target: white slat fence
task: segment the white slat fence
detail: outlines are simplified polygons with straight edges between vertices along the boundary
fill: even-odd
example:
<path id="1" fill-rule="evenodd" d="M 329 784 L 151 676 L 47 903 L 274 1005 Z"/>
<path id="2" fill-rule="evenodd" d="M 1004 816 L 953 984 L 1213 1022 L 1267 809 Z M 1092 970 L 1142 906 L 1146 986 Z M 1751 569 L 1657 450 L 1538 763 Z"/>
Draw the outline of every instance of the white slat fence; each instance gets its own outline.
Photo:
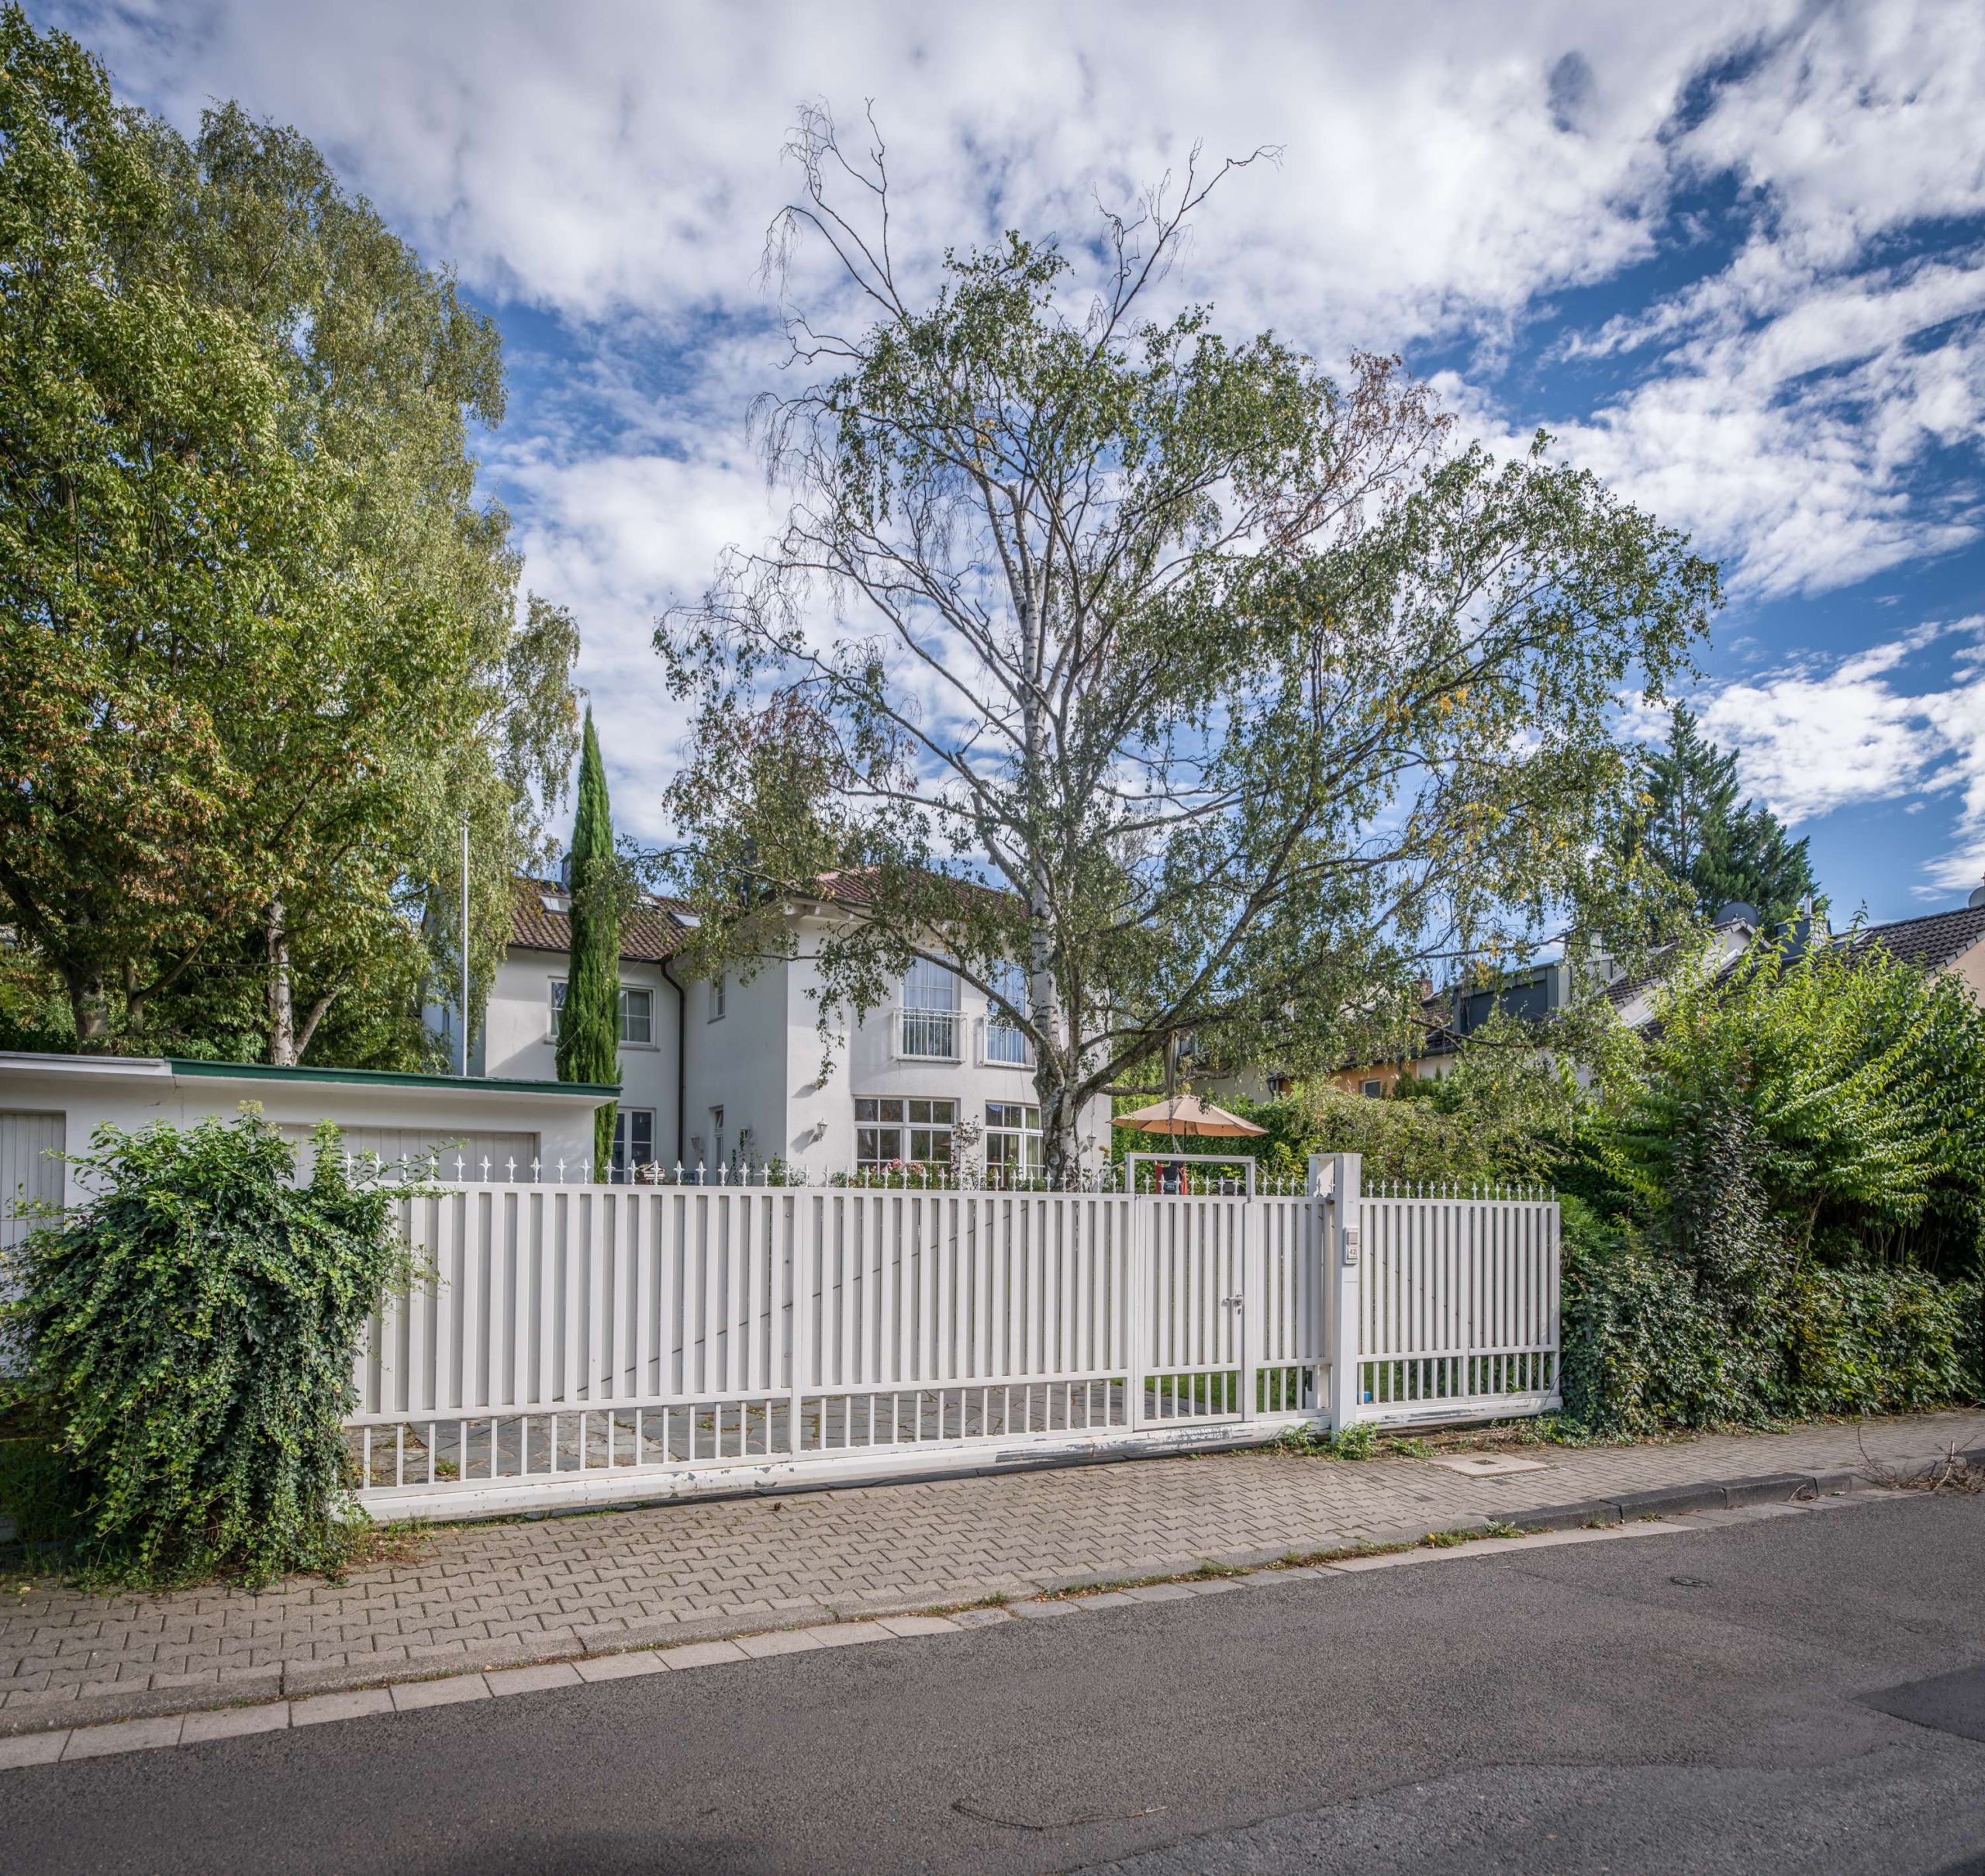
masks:
<path id="1" fill-rule="evenodd" d="M 1340 1266 L 1338 1191 L 1360 1190 L 1355 1158 L 1302 1194 L 1202 1194 L 461 1183 L 402 1197 L 399 1225 L 422 1275 L 374 1316 L 357 1366 L 357 1408 L 347 1422 L 364 1503 L 399 1515 L 670 1494 L 755 1470 L 864 1476 L 1144 1446 L 1222 1443 L 1331 1418 L 1397 1418 L 1540 1411 L 1556 1404 L 1556 1207 L 1539 1198 L 1360 1197 L 1343 1215 L 1363 1220 L 1368 1249 L 1362 1266 Z"/>

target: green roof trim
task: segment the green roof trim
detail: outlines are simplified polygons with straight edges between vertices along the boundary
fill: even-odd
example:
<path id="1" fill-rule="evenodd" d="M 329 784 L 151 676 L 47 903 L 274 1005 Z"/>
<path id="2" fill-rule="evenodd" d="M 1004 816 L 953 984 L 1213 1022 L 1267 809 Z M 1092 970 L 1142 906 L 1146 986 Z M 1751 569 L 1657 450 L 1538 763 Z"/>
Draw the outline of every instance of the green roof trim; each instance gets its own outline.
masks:
<path id="1" fill-rule="evenodd" d="M 600 1100 L 619 1098 L 620 1086 L 423 1073 L 306 1066 L 285 1067 L 268 1065 L 168 1057 L 164 1059 L 174 1073 L 241 1080 L 349 1083 L 385 1087 L 413 1087 L 533 1094 L 568 1094 Z"/>

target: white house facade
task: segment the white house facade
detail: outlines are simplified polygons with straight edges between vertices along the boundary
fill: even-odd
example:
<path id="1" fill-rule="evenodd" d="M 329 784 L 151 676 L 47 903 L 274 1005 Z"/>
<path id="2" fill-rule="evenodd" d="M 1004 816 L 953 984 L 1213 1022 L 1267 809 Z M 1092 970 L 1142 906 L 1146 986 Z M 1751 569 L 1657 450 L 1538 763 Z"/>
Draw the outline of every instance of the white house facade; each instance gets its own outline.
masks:
<path id="1" fill-rule="evenodd" d="M 658 900 L 640 907 L 623 921 L 621 962 L 620 1097 L 615 1158 L 618 1167 L 675 1161 L 679 1113 L 683 988 L 668 971 L 668 959 L 684 940 L 688 928 Z M 471 1076 L 555 1082 L 558 1019 L 569 969 L 569 900 L 557 886 L 522 882 L 513 907 L 510 942 L 498 967 L 470 1058 Z"/>
<path id="2" fill-rule="evenodd" d="M 816 1180 L 856 1168 L 910 1165 L 974 1169 L 992 1177 L 1040 1164 L 1040 1125 L 1031 1058 L 1023 1036 L 999 1021 L 986 998 L 941 966 L 917 964 L 887 1007 L 872 1011 L 850 1033 L 844 1022 L 824 1040 L 819 1028 L 818 941 L 853 912 L 830 902 L 787 909 L 792 955 L 713 979 L 693 976 L 672 962 L 695 929 L 686 907 L 654 898 L 623 922 L 621 1106 L 614 1176 L 650 1164 L 710 1173 L 776 1163 Z M 548 1078 L 555 1073 L 556 1005 L 568 969 L 570 903 L 554 885 L 520 887 L 509 947 L 497 972 L 471 1070 L 516 1078 Z M 1086 1163 L 1107 1156 L 1110 1102 L 1098 1096 L 1084 1112 L 1078 1131 Z"/>

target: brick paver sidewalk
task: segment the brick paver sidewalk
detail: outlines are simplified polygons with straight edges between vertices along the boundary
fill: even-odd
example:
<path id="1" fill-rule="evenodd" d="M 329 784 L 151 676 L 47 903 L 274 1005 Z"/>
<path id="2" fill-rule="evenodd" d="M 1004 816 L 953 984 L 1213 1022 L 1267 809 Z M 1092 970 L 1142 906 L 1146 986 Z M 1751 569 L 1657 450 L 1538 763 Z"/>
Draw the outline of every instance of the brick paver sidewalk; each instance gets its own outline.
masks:
<path id="1" fill-rule="evenodd" d="M 1338 1462 L 1255 1452 L 437 1529 L 419 1539 L 419 1560 L 357 1571 L 342 1586 L 305 1578 L 257 1594 L 218 1588 L 150 1597 L 95 1598 L 38 1581 L 23 1595 L 0 1581 L 0 1733 L 625 1648 L 735 1630 L 954 1602 L 1087 1580 L 1186 1570 L 1207 1558 L 1254 1561 L 1365 1540 L 1395 1541 L 1457 1524 L 1652 1489 L 1779 1473 L 1839 1471 L 1862 1463 L 1856 1428 L 1826 1425 L 1782 1435 L 1712 1438 L 1666 1446 L 1531 1450 L 1549 1470 L 1473 1479 L 1417 1460 Z M 1985 1411 L 1873 1422 L 1864 1430 L 1866 1453 L 1887 1464 L 1985 1445 Z"/>

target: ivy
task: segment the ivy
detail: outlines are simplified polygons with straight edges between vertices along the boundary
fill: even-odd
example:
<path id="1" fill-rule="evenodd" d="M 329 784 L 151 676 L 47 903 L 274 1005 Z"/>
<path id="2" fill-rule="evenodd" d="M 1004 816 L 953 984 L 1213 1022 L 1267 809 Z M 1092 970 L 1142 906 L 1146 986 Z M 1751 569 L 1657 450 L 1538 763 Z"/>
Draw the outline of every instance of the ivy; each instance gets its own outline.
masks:
<path id="1" fill-rule="evenodd" d="M 340 1424 L 350 1404 L 357 1341 L 383 1287 L 401 1274 L 403 1254 L 388 1229 L 391 1194 L 347 1171 L 334 1125 L 319 1127 L 311 1176 L 299 1179 L 295 1149 L 250 1105 L 232 1124 L 210 1119 L 184 1131 L 161 1123 L 130 1134 L 106 1126 L 75 1163 L 92 1200 L 58 1226 L 33 1234 L 16 1256 L 18 1297 L 5 1311 L 23 1356 L 26 1400 L 71 1477 L 84 1507 L 77 1549 L 86 1577 L 105 1584 L 184 1583 L 226 1570 L 254 1587 L 297 1569 L 334 1570 L 349 1551 L 348 1462 Z"/>

